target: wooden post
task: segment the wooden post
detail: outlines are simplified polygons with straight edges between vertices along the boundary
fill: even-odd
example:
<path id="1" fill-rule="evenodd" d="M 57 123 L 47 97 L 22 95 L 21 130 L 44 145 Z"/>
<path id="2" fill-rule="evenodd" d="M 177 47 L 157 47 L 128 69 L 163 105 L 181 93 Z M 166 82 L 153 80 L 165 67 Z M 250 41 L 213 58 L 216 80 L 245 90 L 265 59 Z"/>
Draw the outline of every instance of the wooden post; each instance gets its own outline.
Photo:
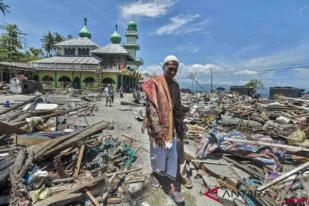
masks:
<path id="1" fill-rule="evenodd" d="M 87 188 L 83 188 L 84 191 L 89 198 L 93 203 L 95 206 L 100 206 L 100 203 L 98 201 Z"/>
<path id="2" fill-rule="evenodd" d="M 74 175 L 74 177 L 77 177 L 79 173 L 82 159 L 83 157 L 85 146 L 86 145 L 81 145 L 80 151 L 79 154 L 78 159 L 75 170 Z"/>

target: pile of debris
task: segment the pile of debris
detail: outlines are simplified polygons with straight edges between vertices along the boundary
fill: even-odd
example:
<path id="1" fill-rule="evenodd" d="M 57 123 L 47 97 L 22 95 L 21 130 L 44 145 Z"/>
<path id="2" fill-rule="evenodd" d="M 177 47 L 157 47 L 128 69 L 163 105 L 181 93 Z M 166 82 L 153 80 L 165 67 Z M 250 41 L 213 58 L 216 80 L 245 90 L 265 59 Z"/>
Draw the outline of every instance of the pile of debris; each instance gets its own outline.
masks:
<path id="1" fill-rule="evenodd" d="M 137 201 L 136 199 L 143 190 L 146 179 L 140 173 L 142 168 L 132 168 L 137 158 L 137 153 L 140 147 L 135 147 L 131 140 L 113 137 L 104 133 L 105 130 L 113 129 L 113 124 L 103 121 L 84 127 L 69 126 L 69 117 L 76 116 L 85 116 L 94 113 L 97 109 L 96 105 L 81 101 L 77 104 L 68 103 L 61 105 L 46 101 L 46 97 L 33 97 L 33 98 L 1 111 L 0 112 L 0 185 L 0 205 L 45 205 L 88 205 L 117 204 L 123 201 L 133 203 Z"/>
<path id="2" fill-rule="evenodd" d="M 304 99 L 286 98 L 280 98 L 276 100 L 256 99 L 246 96 L 240 96 L 224 93 L 217 94 L 212 93 L 208 94 L 188 94 L 183 96 L 183 102 L 192 109 L 185 119 L 188 129 L 186 151 L 187 159 L 191 160 L 205 184 L 207 193 L 216 187 L 218 201 L 228 198 L 219 195 L 218 188 L 239 195 L 238 201 L 234 201 L 234 205 L 288 205 L 292 202 L 302 203 L 304 205 L 308 202 L 309 186 L 309 114 L 309 101 Z M 230 198 L 230 202 L 225 204 L 233 204 L 233 198 Z M 227 175 L 222 171 L 228 171 Z"/>

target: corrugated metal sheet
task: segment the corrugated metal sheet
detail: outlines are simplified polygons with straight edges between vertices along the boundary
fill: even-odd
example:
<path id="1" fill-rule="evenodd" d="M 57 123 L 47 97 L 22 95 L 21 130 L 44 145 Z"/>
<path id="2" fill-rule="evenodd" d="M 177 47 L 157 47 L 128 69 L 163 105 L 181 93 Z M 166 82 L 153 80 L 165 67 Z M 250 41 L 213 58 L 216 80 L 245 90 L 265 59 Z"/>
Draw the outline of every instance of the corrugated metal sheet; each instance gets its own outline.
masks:
<path id="1" fill-rule="evenodd" d="M 32 62 L 35 63 L 55 63 L 72 64 L 99 64 L 101 60 L 99 58 L 93 57 L 87 57 L 69 56 L 55 56 L 53 57 L 47 58 L 35 61 Z"/>
<path id="2" fill-rule="evenodd" d="M 118 44 L 109 44 L 105 46 L 100 48 L 95 49 L 91 51 L 90 52 L 90 53 L 99 54 L 128 54 L 128 51 L 122 46 Z"/>
<path id="3" fill-rule="evenodd" d="M 90 39 L 86 37 L 79 37 L 77 38 L 66 40 L 62 42 L 55 44 L 57 46 L 93 46 L 100 47 Z"/>

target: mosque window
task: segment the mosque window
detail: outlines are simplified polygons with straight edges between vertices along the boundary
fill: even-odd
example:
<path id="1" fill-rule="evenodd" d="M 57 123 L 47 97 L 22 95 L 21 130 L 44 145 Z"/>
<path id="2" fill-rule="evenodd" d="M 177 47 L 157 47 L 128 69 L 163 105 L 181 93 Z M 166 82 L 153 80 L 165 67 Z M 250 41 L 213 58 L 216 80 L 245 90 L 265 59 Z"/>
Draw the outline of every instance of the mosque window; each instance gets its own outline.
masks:
<path id="1" fill-rule="evenodd" d="M 75 49 L 73 48 L 65 48 L 64 51 L 64 55 L 69 56 L 74 56 L 75 54 Z"/>
<path id="2" fill-rule="evenodd" d="M 89 55 L 89 49 L 87 48 L 79 48 L 78 51 L 78 55 L 82 56 L 86 56 Z"/>

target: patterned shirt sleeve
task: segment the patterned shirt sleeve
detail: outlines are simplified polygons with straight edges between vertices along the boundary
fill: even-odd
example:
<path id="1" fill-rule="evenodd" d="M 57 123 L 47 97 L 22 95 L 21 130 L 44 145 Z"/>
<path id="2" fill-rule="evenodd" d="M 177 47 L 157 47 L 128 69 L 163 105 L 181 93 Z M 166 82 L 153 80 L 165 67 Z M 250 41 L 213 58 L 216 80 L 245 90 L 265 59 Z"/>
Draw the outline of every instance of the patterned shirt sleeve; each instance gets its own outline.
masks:
<path id="1" fill-rule="evenodd" d="M 156 109 L 152 102 L 150 102 L 147 98 L 146 105 L 146 116 L 145 121 L 144 123 L 147 129 L 149 135 L 154 138 L 158 138 L 161 132 L 161 125 L 159 117 Z"/>

